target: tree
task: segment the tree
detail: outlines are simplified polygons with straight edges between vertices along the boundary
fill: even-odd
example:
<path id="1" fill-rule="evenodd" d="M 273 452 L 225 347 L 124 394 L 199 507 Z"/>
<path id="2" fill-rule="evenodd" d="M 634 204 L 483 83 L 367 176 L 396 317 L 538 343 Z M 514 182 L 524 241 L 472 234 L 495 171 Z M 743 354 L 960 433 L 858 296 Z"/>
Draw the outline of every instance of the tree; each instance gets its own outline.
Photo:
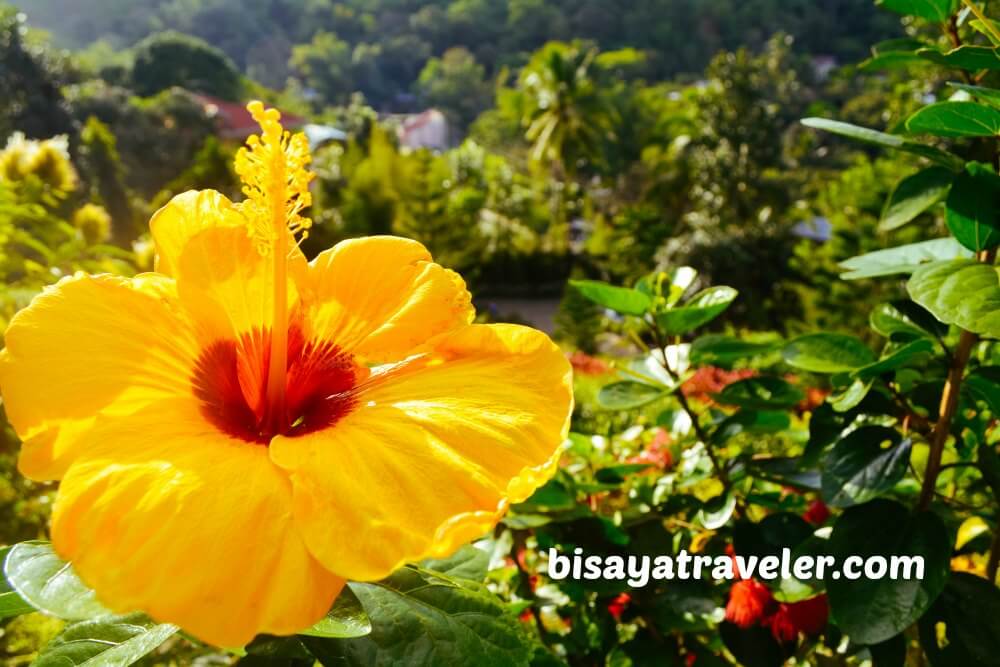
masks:
<path id="1" fill-rule="evenodd" d="M 24 37 L 26 30 L 24 15 L 8 5 L 0 5 L 0 137 L 4 137 L 16 131 L 20 131 L 33 138 L 45 138 L 60 134 L 75 135 L 75 127 L 60 89 L 60 81 L 47 59 L 47 50 L 43 47 L 28 50 Z"/>
<path id="2" fill-rule="evenodd" d="M 132 75 L 132 84 L 137 93 L 144 96 L 150 96 L 174 86 L 178 86 L 229 100 L 238 100 L 242 94 L 241 76 L 235 65 L 224 53 L 198 38 L 171 31 L 153 34 L 136 45 Z"/>
<path id="3" fill-rule="evenodd" d="M 440 58 L 431 58 L 420 73 L 416 88 L 426 103 L 439 108 L 446 113 L 451 121 L 463 129 L 469 126 L 481 112 L 490 105 L 492 94 L 491 88 L 485 74 L 485 69 L 468 50 L 462 47 L 448 49 Z"/>
<path id="4" fill-rule="evenodd" d="M 609 108 L 594 79 L 595 70 L 594 63 L 598 53 L 596 47 L 579 42 L 570 43 L 551 42 L 534 54 L 519 76 L 518 87 L 525 95 L 527 103 L 523 122 L 526 127 L 526 137 L 532 144 L 532 159 L 542 162 L 551 162 L 559 172 L 573 175 L 594 158 L 603 132 L 607 130 Z"/>
<path id="5" fill-rule="evenodd" d="M 327 103 L 346 103 L 355 86 L 352 76 L 352 51 L 350 45 L 331 32 L 318 32 L 309 43 L 293 47 L 290 63 L 291 68 L 307 87 Z"/>

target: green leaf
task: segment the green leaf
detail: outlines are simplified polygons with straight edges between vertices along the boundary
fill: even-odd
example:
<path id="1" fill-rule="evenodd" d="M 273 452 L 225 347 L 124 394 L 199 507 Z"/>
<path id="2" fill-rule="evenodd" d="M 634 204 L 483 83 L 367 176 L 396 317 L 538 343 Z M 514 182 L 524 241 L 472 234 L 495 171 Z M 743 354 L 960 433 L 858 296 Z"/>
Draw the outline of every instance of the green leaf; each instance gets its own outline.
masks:
<path id="1" fill-rule="evenodd" d="M 853 377 L 863 380 L 869 380 L 887 372 L 893 371 L 903 367 L 915 359 L 932 352 L 934 345 L 932 341 L 922 338 L 906 344 L 884 357 L 875 362 L 852 372 Z"/>
<path id="2" fill-rule="evenodd" d="M 954 171 L 960 171 L 964 166 L 964 161 L 957 156 L 932 146 L 915 142 L 904 137 L 825 118 L 806 118 L 801 121 L 804 125 L 868 143 L 903 151 L 923 157 Z"/>
<path id="3" fill-rule="evenodd" d="M 762 410 L 785 409 L 793 407 L 805 397 L 802 391 L 781 378 L 769 376 L 747 378 L 727 385 L 722 391 L 712 395 L 712 398 L 721 404 L 735 406 L 751 410 Z"/>
<path id="4" fill-rule="evenodd" d="M 950 231 L 963 246 L 975 252 L 996 247 L 1000 242 L 1000 177 L 987 165 L 972 162 L 968 164 L 966 170 L 957 176 L 946 202 L 946 221 Z"/>
<path id="5" fill-rule="evenodd" d="M 690 267 L 684 266 L 676 269 L 669 274 L 668 278 L 669 284 L 668 293 L 664 295 L 667 306 L 673 306 L 678 303 L 697 278 L 698 272 Z"/>
<path id="6" fill-rule="evenodd" d="M 754 434 L 779 432 L 790 427 L 790 419 L 788 414 L 782 411 L 752 410 L 742 409 L 720 422 L 713 432 L 711 438 L 712 442 L 716 444 L 723 444 L 729 439 L 741 433 L 749 433 Z"/>
<path id="7" fill-rule="evenodd" d="M 917 304 L 908 300 L 899 300 L 880 304 L 871 312 L 869 321 L 873 330 L 895 342 L 901 341 L 905 342 L 913 339 L 945 334 L 947 330 L 927 311 Z"/>
<path id="8" fill-rule="evenodd" d="M 0 574 L 0 619 L 8 618 L 28 613 L 34 612 L 36 609 L 24 601 L 9 585 L 4 577 Z M 3 565 L 12 547 L 4 547 L 0 549 L 0 573 L 2 573 Z"/>
<path id="9" fill-rule="evenodd" d="M 915 134 L 930 134 L 942 137 L 987 137 L 1000 135 L 1000 109 L 969 101 L 946 101 L 933 104 L 920 109 L 908 118 L 905 124 L 908 131 Z"/>
<path id="10" fill-rule="evenodd" d="M 839 276 L 845 280 L 849 280 L 911 273 L 921 266 L 935 261 L 960 257 L 970 257 L 971 253 L 953 238 L 947 237 L 871 252 L 842 261 L 839 265 L 849 270 Z"/>
<path id="11" fill-rule="evenodd" d="M 950 567 L 951 547 L 950 534 L 939 517 L 929 512 L 910 513 L 904 505 L 885 499 L 878 499 L 847 509 L 836 521 L 829 542 L 830 552 L 837 560 L 838 567 L 842 567 L 848 557 L 922 556 L 924 560 L 923 580 L 915 578 L 915 570 L 910 572 L 911 578 L 868 578 L 850 579 L 840 575 L 840 569 L 827 572 L 824 578 L 833 617 L 838 627 L 856 643 L 870 645 L 885 641 L 907 628 L 927 610 L 944 587 Z"/>
<path id="12" fill-rule="evenodd" d="M 992 366 L 978 368 L 967 376 L 963 384 L 963 388 L 967 388 L 976 398 L 985 402 L 995 418 L 1000 417 L 1000 367 Z"/>
<path id="13" fill-rule="evenodd" d="M 940 596 L 928 612 L 919 621 L 920 641 L 933 667 L 950 667 L 960 665 L 975 665 L 979 667 L 995 667 L 1000 665 L 1000 591 L 987 580 L 964 572 L 953 572 Z"/>
<path id="14" fill-rule="evenodd" d="M 781 346 L 780 341 L 762 342 L 747 341 L 737 337 L 719 334 L 707 334 L 695 339 L 691 344 L 689 355 L 691 363 L 699 365 L 722 365 L 729 366 L 734 362 L 768 354 L 777 351 Z"/>
<path id="15" fill-rule="evenodd" d="M 373 583 L 349 583 L 350 587 L 360 599 L 372 622 L 372 632 L 364 637 L 353 639 L 338 639 L 303 637 L 302 641 L 323 665 L 351 666 L 420 664 L 429 665 L 527 666 L 532 653 L 531 643 L 516 617 L 509 613 L 503 603 L 481 584 L 437 574 L 414 566 L 407 566 L 394 573 L 387 579 Z"/>
<path id="16" fill-rule="evenodd" d="M 643 316 L 652 305 L 652 299 L 646 294 L 637 290 L 614 286 L 599 281 L 587 280 L 573 280 L 569 283 L 580 292 L 584 297 L 601 306 L 626 315 Z"/>
<path id="17" fill-rule="evenodd" d="M 872 380 L 855 379 L 848 386 L 833 394 L 827 399 L 834 410 L 838 412 L 845 412 L 854 408 L 862 402 L 868 394 L 872 385 Z"/>
<path id="18" fill-rule="evenodd" d="M 803 467 L 804 462 L 801 458 L 789 457 L 771 457 L 751 460 L 747 465 L 751 475 L 786 486 L 790 486 L 809 491 L 816 491 L 820 489 L 821 481 L 820 472 L 816 469 Z"/>
<path id="19" fill-rule="evenodd" d="M 38 610 L 64 620 L 83 620 L 111 614 L 97 601 L 95 593 L 78 578 L 71 566 L 57 556 L 48 542 L 31 541 L 17 544 L 12 547 L 4 564 L 4 573 L 9 584 L 24 600 Z"/>
<path id="20" fill-rule="evenodd" d="M 602 408 L 610 410 L 623 410 L 637 408 L 647 404 L 661 397 L 664 393 L 662 389 L 640 382 L 623 381 L 606 385 L 599 390 L 597 398 L 599 404 Z"/>
<path id="21" fill-rule="evenodd" d="M 941 322 L 955 325 L 972 332 L 996 338 L 1000 336 L 1000 269 L 967 258 L 932 263 L 919 268 L 907 282 L 907 289 L 912 299 L 932 313 Z"/>
<path id="22" fill-rule="evenodd" d="M 1000 69 L 1000 57 L 994 48 L 983 46 L 965 45 L 943 53 L 936 49 L 930 48 L 917 50 L 917 55 L 936 64 L 967 71 L 994 70 Z"/>
<path id="23" fill-rule="evenodd" d="M 122 616 L 107 616 L 74 623 L 68 626 L 47 645 L 43 649 L 33 663 L 33 667 L 122 667 L 132 664 L 151 652 L 179 630 L 175 625 L 158 624 L 141 614 L 130 614 Z"/>
<path id="24" fill-rule="evenodd" d="M 799 369 L 818 373 L 835 373 L 851 371 L 865 366 L 875 361 L 874 353 L 859 339 L 849 335 L 825 332 L 820 332 L 797 337 L 788 343 L 783 351 L 783 356 L 787 364 Z"/>
<path id="25" fill-rule="evenodd" d="M 957 9 L 958 4 L 957 0 L 878 0 L 877 4 L 887 9 L 900 14 L 916 16 L 930 21 L 945 22 Z"/>
<path id="26" fill-rule="evenodd" d="M 349 587 L 344 587 L 326 616 L 311 627 L 297 634 L 307 636 L 333 638 L 355 638 L 365 636 L 371 632 L 372 628 L 371 622 L 357 597 Z"/>
<path id="27" fill-rule="evenodd" d="M 706 530 L 715 530 L 725 525 L 732 516 L 736 505 L 736 498 L 734 494 L 730 493 L 724 493 L 708 500 L 696 515 L 696 519 Z"/>
<path id="28" fill-rule="evenodd" d="M 947 84 L 952 87 L 967 93 L 978 100 L 1000 107 L 1000 90 L 981 86 L 954 82 Z"/>
<path id="29" fill-rule="evenodd" d="M 955 177 L 954 171 L 937 166 L 933 166 L 922 170 L 900 181 L 890 196 L 883 211 L 879 229 L 885 231 L 896 229 L 908 223 L 925 211 L 944 199 Z"/>
<path id="30" fill-rule="evenodd" d="M 715 286 L 699 292 L 683 305 L 657 314 L 655 318 L 658 326 L 668 336 L 682 335 L 707 323 L 714 319 L 727 309 L 738 294 L 737 290 L 726 286 Z"/>
<path id="31" fill-rule="evenodd" d="M 891 489 L 902 479 L 907 469 L 912 444 L 910 440 L 904 440 L 896 430 L 880 426 L 864 426 L 852 432 L 841 440 L 826 456 L 822 470 L 822 492 L 824 501 L 834 507 L 848 507 L 866 502 Z"/>
<path id="32" fill-rule="evenodd" d="M 485 551 L 472 545 L 465 545 L 449 557 L 441 559 L 427 559 L 420 564 L 421 568 L 450 576 L 477 582 L 482 582 L 487 576 L 490 558 L 489 554 Z"/>

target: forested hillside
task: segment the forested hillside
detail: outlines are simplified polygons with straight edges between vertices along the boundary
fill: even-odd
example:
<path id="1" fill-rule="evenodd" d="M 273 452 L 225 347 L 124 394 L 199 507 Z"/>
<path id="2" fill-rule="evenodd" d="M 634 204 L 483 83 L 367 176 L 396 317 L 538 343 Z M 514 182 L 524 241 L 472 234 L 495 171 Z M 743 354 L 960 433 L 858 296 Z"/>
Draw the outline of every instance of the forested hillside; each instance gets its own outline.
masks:
<path id="1" fill-rule="evenodd" d="M 454 48 L 465 48 L 472 56 L 465 61 L 452 56 L 452 69 L 470 69 L 480 77 L 492 77 L 504 67 L 520 67 L 534 50 L 550 40 L 590 39 L 603 49 L 635 48 L 649 54 L 644 76 L 657 80 L 677 75 L 698 76 L 716 51 L 744 46 L 758 49 L 774 32 L 792 34 L 801 53 L 831 56 L 844 63 L 864 56 L 869 44 L 900 33 L 897 21 L 867 0 L 511 0 L 195 0 L 29 0 L 21 4 L 33 25 L 51 31 L 60 45 L 77 49 L 99 42 L 97 52 L 111 53 L 132 46 L 156 31 L 173 30 L 195 36 L 222 50 L 245 74 L 271 87 L 282 88 L 290 76 L 331 103 L 346 101 L 351 91 L 360 90 L 375 108 L 404 106 L 427 62 Z"/>

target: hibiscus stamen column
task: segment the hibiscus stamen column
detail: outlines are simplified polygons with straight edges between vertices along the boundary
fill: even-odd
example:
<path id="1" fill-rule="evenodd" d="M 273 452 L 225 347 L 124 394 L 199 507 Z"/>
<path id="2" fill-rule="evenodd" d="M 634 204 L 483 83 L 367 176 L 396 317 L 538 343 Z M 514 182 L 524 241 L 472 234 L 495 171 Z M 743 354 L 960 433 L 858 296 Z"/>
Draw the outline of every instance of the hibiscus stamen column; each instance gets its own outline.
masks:
<path id="1" fill-rule="evenodd" d="M 290 135 L 280 125 L 280 113 L 275 109 L 265 109 L 260 102 L 251 102 L 247 108 L 263 130 L 260 136 L 251 136 L 237 155 L 236 169 L 244 184 L 243 191 L 248 199 L 241 204 L 241 209 L 261 253 L 272 257 L 273 302 L 266 387 L 266 428 L 273 433 L 283 432 L 288 427 L 285 401 L 286 389 L 288 333 L 288 296 L 287 292 L 288 258 L 297 233 L 304 239 L 312 222 L 301 216 L 301 211 L 310 205 L 311 198 L 308 187 L 313 174 L 305 168 L 310 159 L 307 140 L 303 134 Z"/>

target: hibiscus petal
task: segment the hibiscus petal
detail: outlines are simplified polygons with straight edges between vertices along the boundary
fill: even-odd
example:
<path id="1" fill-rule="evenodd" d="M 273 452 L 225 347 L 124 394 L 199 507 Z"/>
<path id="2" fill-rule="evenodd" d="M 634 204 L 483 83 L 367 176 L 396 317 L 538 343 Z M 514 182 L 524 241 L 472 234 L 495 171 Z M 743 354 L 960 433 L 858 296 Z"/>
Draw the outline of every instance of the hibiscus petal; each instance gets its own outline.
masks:
<path id="1" fill-rule="evenodd" d="M 328 429 L 299 437 L 275 437 L 270 448 L 272 459 L 290 472 L 294 490 L 295 519 L 311 552 L 330 570 L 350 579 L 371 580 L 385 576 L 405 562 L 447 554 L 493 527 L 510 503 L 522 501 L 551 476 L 567 432 L 572 403 L 570 364 L 542 332 L 514 325 L 472 325 L 435 340 L 433 352 L 373 375 L 359 390 L 355 409 Z"/>
<path id="2" fill-rule="evenodd" d="M 63 478 L 54 509 L 51 538 L 58 555 L 72 562 L 81 579 L 96 590 L 100 601 L 114 611 L 144 611 L 158 621 L 175 623 L 205 642 L 234 648 L 250 641 L 257 633 L 290 634 L 312 625 L 325 614 L 345 582 L 324 569 L 306 549 L 293 524 L 291 488 L 285 473 L 270 461 L 266 448 L 223 436 L 206 426 L 189 401 L 171 401 L 152 406 L 131 416 L 102 420 L 86 435 L 87 448 Z"/>
<path id="3" fill-rule="evenodd" d="M 308 310 L 306 320 L 313 337 L 334 341 L 342 348 L 379 362 L 399 360 L 432 337 L 469 323 L 474 315 L 469 293 L 459 275 L 432 262 L 430 253 L 420 243 L 399 237 L 376 236 L 345 241 L 322 253 L 310 264 L 306 282 L 300 285 Z"/>
<path id="4" fill-rule="evenodd" d="M 7 416 L 24 443 L 19 463 L 22 473 L 34 479 L 58 479 L 78 453 L 80 437 L 99 412 L 128 413 L 144 405 L 171 396 L 190 395 L 190 371 L 197 352 L 190 325 L 181 314 L 171 280 L 149 274 L 130 279 L 106 275 L 90 276 L 81 273 L 64 279 L 41 294 L 14 317 L 5 335 L 5 348 L 0 355 L 0 384 Z"/>
<path id="5" fill-rule="evenodd" d="M 212 190 L 186 191 L 176 196 L 154 214 L 150 222 L 150 228 L 156 251 L 156 259 L 155 270 L 161 274 L 172 275 L 176 269 L 176 263 L 185 246 L 191 237 L 206 229 L 220 227 L 233 227 L 246 229 L 246 223 L 232 202 L 219 192 Z"/>
<path id="6" fill-rule="evenodd" d="M 265 331 L 271 329 L 274 311 L 273 262 L 271 257 L 260 252 L 256 244 L 242 228 L 217 227 L 200 231 L 188 239 L 181 253 L 177 256 L 174 271 L 179 295 L 194 321 L 198 323 L 200 339 L 204 345 L 220 339 L 233 339 L 247 333 Z M 286 277 L 289 308 L 293 308 L 298 298 L 293 277 Z M 301 271 L 305 270 L 305 262 L 302 258 Z"/>

